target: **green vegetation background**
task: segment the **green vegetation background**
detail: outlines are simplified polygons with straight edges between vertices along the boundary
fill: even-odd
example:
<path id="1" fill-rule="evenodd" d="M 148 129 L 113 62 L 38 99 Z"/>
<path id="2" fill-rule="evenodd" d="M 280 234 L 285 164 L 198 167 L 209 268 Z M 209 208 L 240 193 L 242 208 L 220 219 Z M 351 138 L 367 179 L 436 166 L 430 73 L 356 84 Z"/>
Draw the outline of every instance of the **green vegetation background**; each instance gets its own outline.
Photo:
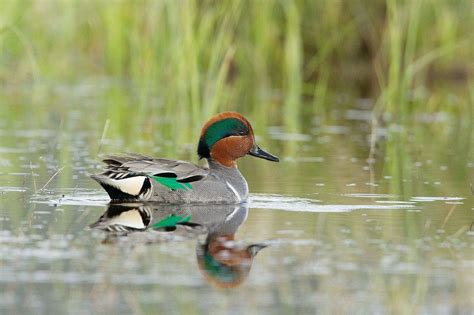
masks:
<path id="1" fill-rule="evenodd" d="M 258 134 L 271 125 L 283 125 L 286 132 L 303 132 L 316 114 L 323 123 L 333 119 L 330 113 L 334 108 L 353 107 L 360 99 L 368 99 L 373 112 L 372 127 L 388 126 L 416 128 L 415 114 L 447 113 L 454 129 L 447 135 L 445 129 L 434 123 L 424 132 L 437 134 L 440 142 L 456 138 L 455 146 L 471 148 L 473 119 L 472 58 L 472 4 L 470 0 L 451 1 L 445 0 L 307 1 L 0 1 L 0 110 L 14 123 L 20 121 L 39 128 L 56 124 L 68 129 L 70 113 L 75 110 L 88 112 L 91 119 L 81 122 L 85 129 L 105 130 L 109 137 L 123 138 L 132 150 L 137 139 L 159 143 L 172 138 L 174 143 L 193 143 L 202 124 L 211 114 L 224 110 L 239 110 L 254 121 Z"/>

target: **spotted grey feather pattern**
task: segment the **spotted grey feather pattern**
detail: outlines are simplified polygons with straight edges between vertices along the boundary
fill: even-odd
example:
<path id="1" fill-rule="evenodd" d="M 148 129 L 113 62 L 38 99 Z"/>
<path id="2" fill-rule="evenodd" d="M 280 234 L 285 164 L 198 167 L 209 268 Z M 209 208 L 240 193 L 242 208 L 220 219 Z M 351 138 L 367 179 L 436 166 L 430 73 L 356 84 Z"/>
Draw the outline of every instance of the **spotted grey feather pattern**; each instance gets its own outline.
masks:
<path id="1" fill-rule="evenodd" d="M 139 175 L 175 177 L 178 182 L 186 182 L 199 180 L 205 177 L 208 173 L 208 169 L 201 167 L 189 162 L 172 160 L 160 158 L 153 158 L 148 156 L 135 154 L 130 154 L 122 156 L 110 156 L 102 161 L 107 164 L 105 173 L 110 174 L 109 176 L 120 179 Z"/>

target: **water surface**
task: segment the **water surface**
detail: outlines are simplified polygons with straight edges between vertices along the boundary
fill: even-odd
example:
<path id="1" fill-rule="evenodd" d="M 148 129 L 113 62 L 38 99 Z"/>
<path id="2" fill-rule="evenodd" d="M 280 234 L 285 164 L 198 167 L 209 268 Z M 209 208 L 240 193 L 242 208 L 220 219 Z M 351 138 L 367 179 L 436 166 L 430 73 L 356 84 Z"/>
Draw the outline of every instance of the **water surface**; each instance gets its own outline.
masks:
<path id="1" fill-rule="evenodd" d="M 50 125 L 38 128 L 24 120 L 0 120 L 0 289 L 0 310 L 2 314 L 33 313 L 38 314 L 71 313 L 256 314 L 382 314 L 470 314 L 473 308 L 474 284 L 474 207 L 470 185 L 473 181 L 474 161 L 471 154 L 438 138 L 436 146 L 431 144 L 429 133 L 421 122 L 415 139 L 409 130 L 389 131 L 381 129 L 376 155 L 369 158 L 370 116 L 365 109 L 354 106 L 349 110 L 333 111 L 338 118 L 331 124 L 313 120 L 299 134 L 287 134 L 277 125 L 258 135 L 260 145 L 283 158 L 278 165 L 246 156 L 239 164 L 252 192 L 249 202 L 239 207 L 206 207 L 145 205 L 135 204 L 123 209 L 109 208 L 107 195 L 87 176 L 100 168 L 98 154 L 133 151 L 173 158 L 168 147 L 179 146 L 179 158 L 188 158 L 194 154 L 194 144 L 178 145 L 167 136 L 155 147 L 151 141 L 127 139 L 117 136 L 105 137 L 99 146 L 103 126 L 88 122 L 87 110 L 70 111 L 60 120 L 51 112 Z M 184 221 L 173 227 L 151 227 L 171 216 L 178 216 Z M 92 227 L 104 213 L 103 222 Z"/>

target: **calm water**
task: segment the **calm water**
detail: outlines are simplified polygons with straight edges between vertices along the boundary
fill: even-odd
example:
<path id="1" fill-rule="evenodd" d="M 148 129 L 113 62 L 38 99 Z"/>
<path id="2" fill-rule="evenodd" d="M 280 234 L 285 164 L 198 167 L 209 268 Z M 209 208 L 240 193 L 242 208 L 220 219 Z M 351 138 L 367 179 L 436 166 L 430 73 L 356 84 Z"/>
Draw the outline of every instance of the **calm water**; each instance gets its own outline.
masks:
<path id="1" fill-rule="evenodd" d="M 248 180 L 252 194 L 248 205 L 213 207 L 138 205 L 108 207 L 107 195 L 87 176 L 97 171 L 99 143 L 104 123 L 89 121 L 90 106 L 60 113 L 49 113 L 48 124 L 31 124 L 27 116 L 0 120 L 0 314 L 115 313 L 208 314 L 472 314 L 474 305 L 474 207 L 470 185 L 473 181 L 474 161 L 471 149 L 444 135 L 434 135 L 427 126 L 435 122 L 442 128 L 453 128 L 452 122 L 441 114 L 431 117 L 421 117 L 417 129 L 379 129 L 377 153 L 369 160 L 370 113 L 362 105 L 334 111 L 335 119 L 328 124 L 312 117 L 300 134 L 286 134 L 277 125 L 258 135 L 261 146 L 281 157 L 282 163 L 274 164 L 248 157 L 238 164 Z M 106 136 L 100 148 L 101 153 L 113 153 L 133 150 L 154 155 L 172 157 L 166 147 L 175 144 L 168 138 L 157 146 L 151 140 Z M 188 158 L 193 154 L 194 144 L 179 146 L 179 158 Z M 158 227 L 171 217 L 185 220 L 174 228 Z"/>

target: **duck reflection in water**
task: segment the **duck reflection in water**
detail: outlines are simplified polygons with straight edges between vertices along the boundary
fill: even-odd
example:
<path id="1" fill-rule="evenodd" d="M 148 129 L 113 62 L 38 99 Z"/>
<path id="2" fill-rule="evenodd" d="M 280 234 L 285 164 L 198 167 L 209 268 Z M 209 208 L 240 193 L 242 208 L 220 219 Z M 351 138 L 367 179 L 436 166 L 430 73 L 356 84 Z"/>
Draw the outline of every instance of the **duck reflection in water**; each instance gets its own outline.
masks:
<path id="1" fill-rule="evenodd" d="M 224 288 L 235 287 L 243 283 L 250 271 L 255 255 L 262 249 L 266 247 L 264 243 L 249 244 L 243 244 L 235 240 L 235 234 L 242 223 L 246 220 L 248 213 L 248 205 L 244 204 L 238 205 L 165 205 L 135 204 L 111 204 L 97 222 L 90 225 L 91 228 L 102 230 L 107 233 L 103 243 L 114 243 L 119 239 L 126 240 L 132 236 L 142 236 L 138 239 L 144 242 L 156 242 L 182 239 L 183 235 L 187 238 L 197 238 L 196 256 L 199 268 L 207 281 L 216 286 Z M 199 236 L 205 234 L 205 241 L 199 240 Z"/>

